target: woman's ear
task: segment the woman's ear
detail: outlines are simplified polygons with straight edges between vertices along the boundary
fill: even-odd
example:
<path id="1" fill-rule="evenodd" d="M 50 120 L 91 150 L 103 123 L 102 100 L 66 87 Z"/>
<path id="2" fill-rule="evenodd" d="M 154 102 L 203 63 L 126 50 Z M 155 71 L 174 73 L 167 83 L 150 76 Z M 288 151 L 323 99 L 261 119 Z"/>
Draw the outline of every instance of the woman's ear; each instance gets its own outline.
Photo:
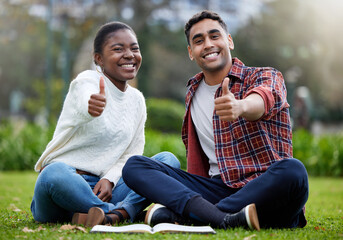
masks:
<path id="1" fill-rule="evenodd" d="M 94 60 L 101 68 L 103 65 L 102 58 L 100 54 L 99 53 L 95 53 L 94 56 Z"/>

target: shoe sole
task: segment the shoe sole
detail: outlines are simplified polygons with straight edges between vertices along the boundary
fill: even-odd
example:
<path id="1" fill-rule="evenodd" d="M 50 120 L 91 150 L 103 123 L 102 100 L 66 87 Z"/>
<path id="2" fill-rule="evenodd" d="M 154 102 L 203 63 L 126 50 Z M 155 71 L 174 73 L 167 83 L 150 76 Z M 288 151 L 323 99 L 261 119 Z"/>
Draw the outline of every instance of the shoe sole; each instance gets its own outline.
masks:
<path id="1" fill-rule="evenodd" d="M 84 213 L 74 213 L 72 219 L 72 224 L 75 225 L 86 225 L 86 221 L 87 221 L 88 214 Z"/>
<path id="2" fill-rule="evenodd" d="M 105 215 L 104 211 L 100 208 L 96 207 L 92 207 L 88 212 L 88 214 L 85 226 L 88 227 L 92 227 L 96 225 L 102 225 L 105 219 Z"/>
<path id="3" fill-rule="evenodd" d="M 154 213 L 157 209 L 164 207 L 163 205 L 159 204 L 154 204 L 150 207 L 149 208 L 146 214 L 144 221 L 144 223 L 149 225 L 151 224 L 151 220 Z"/>
<path id="4" fill-rule="evenodd" d="M 260 231 L 260 227 L 257 213 L 255 204 L 251 204 L 247 206 L 246 209 L 245 213 L 248 225 L 250 229 L 257 229 L 255 230 Z"/>

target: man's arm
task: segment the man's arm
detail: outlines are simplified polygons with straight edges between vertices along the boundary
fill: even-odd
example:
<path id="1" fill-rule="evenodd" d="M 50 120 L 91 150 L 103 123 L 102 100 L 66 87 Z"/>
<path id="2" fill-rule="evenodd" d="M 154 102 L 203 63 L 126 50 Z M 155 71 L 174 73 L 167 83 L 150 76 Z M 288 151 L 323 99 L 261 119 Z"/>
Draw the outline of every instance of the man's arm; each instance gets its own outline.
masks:
<path id="1" fill-rule="evenodd" d="M 265 108 L 263 98 L 257 93 L 252 93 L 245 98 L 241 100 L 237 100 L 228 88 L 229 83 L 230 79 L 226 77 L 223 82 L 222 89 L 222 96 L 215 99 L 215 106 L 216 114 L 219 116 L 220 120 L 227 121 L 235 121 L 238 117 L 242 117 L 249 121 L 255 121 L 261 118 L 265 112 Z"/>
<path id="2" fill-rule="evenodd" d="M 263 115 L 265 111 L 265 108 L 263 99 L 260 95 L 256 93 L 252 93 L 245 98 L 241 100 L 237 100 L 241 102 L 243 111 L 244 112 L 240 115 L 244 118 L 249 121 L 255 121 L 261 118 Z"/>

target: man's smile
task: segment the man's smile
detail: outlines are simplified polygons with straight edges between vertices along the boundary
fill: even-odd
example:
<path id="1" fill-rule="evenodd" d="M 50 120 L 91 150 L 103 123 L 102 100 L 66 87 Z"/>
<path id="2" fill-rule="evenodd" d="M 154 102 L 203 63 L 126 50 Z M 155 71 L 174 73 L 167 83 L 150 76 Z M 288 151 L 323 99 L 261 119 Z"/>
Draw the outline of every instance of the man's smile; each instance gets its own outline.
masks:
<path id="1" fill-rule="evenodd" d="M 211 52 L 204 54 L 203 58 L 208 59 L 214 58 L 218 56 L 219 54 L 219 52 Z"/>

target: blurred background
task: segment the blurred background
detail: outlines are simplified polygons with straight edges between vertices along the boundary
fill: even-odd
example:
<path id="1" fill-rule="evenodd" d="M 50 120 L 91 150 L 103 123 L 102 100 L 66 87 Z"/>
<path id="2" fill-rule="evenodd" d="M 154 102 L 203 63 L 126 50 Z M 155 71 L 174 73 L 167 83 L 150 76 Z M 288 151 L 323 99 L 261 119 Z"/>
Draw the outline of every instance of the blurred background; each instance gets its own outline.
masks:
<path id="1" fill-rule="evenodd" d="M 235 49 L 231 55 L 240 58 L 247 66 L 268 66 L 275 67 L 283 73 L 287 87 L 294 133 L 294 155 L 303 161 L 308 168 L 318 166 L 325 157 L 325 166 L 312 171 L 316 174 L 343 175 L 343 56 L 343 14 L 343 1 L 336 0 L 160 0 L 0 0 L 0 169 L 32 169 L 33 165 L 51 138 L 66 93 L 73 78 L 81 71 L 94 68 L 92 57 L 92 45 L 95 34 L 100 25 L 113 20 L 123 21 L 133 27 L 137 34 L 143 58 L 143 64 L 136 79 L 130 83 L 143 92 L 147 100 L 148 113 L 146 155 L 151 155 L 162 150 L 172 150 L 184 161 L 185 157 L 184 148 L 180 138 L 180 131 L 184 110 L 183 103 L 188 79 L 200 70 L 188 57 L 186 40 L 183 31 L 184 23 L 197 12 L 206 9 L 218 12 L 227 23 L 235 44 Z"/>

